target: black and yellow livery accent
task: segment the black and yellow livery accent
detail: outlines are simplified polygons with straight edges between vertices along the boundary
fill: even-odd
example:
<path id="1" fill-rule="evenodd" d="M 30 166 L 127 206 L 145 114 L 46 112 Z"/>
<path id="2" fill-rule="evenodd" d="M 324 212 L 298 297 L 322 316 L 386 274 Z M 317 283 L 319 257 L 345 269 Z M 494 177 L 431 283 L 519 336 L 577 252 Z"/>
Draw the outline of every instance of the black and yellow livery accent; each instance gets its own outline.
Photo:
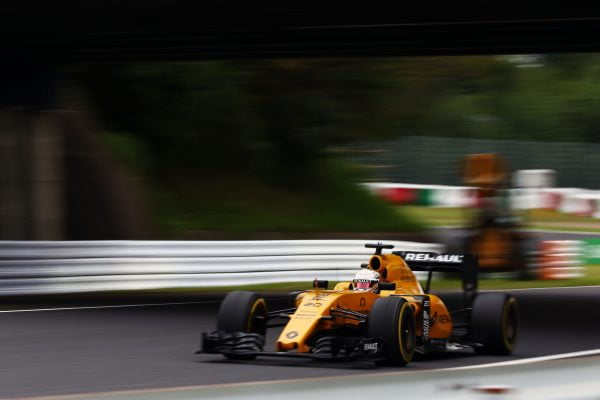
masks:
<path id="1" fill-rule="evenodd" d="M 293 356 L 345 360 L 371 359 L 397 365 L 405 365 L 411 361 L 415 352 L 445 351 L 450 348 L 472 347 L 477 353 L 496 354 L 508 354 L 515 348 L 518 326 L 518 307 L 515 299 L 509 295 L 497 293 L 477 294 L 477 257 L 467 254 L 439 254 L 420 252 L 394 252 L 383 255 L 383 249 L 390 249 L 394 246 L 379 243 L 365 245 L 376 250 L 365 267 L 379 272 L 381 279 L 374 291 L 353 291 L 351 282 L 340 282 L 331 290 L 326 290 L 326 284 L 314 284 L 314 289 L 290 293 L 290 308 L 269 312 L 263 299 L 256 293 L 241 291 L 229 293 L 224 300 L 219 311 L 216 331 L 203 334 L 201 352 L 222 354 L 230 359 L 252 359 L 257 356 Z M 455 311 L 450 311 L 440 297 L 430 293 L 431 275 L 437 271 L 461 273 L 463 284 L 463 304 Z M 273 351 L 265 351 L 266 328 L 282 326 L 282 330 L 275 342 Z M 427 271 L 428 275 L 424 288 L 413 271 Z"/>

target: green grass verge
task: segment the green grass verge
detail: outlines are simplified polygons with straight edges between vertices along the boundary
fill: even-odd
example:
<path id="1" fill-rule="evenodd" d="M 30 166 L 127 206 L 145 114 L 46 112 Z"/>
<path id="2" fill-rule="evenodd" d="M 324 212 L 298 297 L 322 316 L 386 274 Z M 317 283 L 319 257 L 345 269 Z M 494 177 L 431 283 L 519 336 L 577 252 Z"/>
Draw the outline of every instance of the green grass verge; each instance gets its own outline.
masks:
<path id="1" fill-rule="evenodd" d="M 398 212 L 408 215 L 422 222 L 427 226 L 464 225 L 470 220 L 472 213 L 470 209 L 456 208 L 440 208 L 416 206 L 400 206 L 396 208 Z"/>
<path id="2" fill-rule="evenodd" d="M 586 266 L 584 276 L 577 278 L 549 280 L 517 280 L 506 278 L 483 278 L 479 280 L 479 286 L 480 290 L 506 290 L 515 289 L 538 288 L 563 287 L 592 286 L 600 286 L 600 266 Z M 432 282 L 432 288 L 436 290 L 448 290 L 460 288 L 460 280 L 443 279 Z"/>
<path id="3" fill-rule="evenodd" d="M 525 227 L 528 229 L 560 232 L 565 232 L 588 233 L 593 233 L 595 234 L 600 233 L 600 228 L 588 227 L 575 226 L 567 224 L 559 226 L 555 226 L 547 224 L 539 223 L 541 224 L 529 224 Z"/>
<path id="4" fill-rule="evenodd" d="M 520 215 L 524 218 L 526 228 L 556 231 L 566 231 L 581 232 L 600 233 L 600 220 L 588 217 L 584 217 L 550 210 L 532 210 L 527 212 L 521 212 Z M 400 206 L 396 207 L 398 211 L 422 222 L 427 226 L 431 227 L 440 226 L 464 226 L 471 220 L 474 211 L 470 209 L 456 208 L 441 208 L 414 206 Z"/>

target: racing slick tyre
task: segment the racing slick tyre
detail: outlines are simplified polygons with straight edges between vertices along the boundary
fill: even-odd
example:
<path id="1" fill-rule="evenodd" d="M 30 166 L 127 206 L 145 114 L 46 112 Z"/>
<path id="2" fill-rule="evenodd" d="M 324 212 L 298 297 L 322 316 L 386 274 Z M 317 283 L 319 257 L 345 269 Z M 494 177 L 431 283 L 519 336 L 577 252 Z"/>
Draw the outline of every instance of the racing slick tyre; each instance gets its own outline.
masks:
<path id="1" fill-rule="evenodd" d="M 386 363 L 397 365 L 405 365 L 411 361 L 413 357 L 416 343 L 416 325 L 412 308 L 406 300 L 400 297 L 383 297 L 376 300 L 368 317 L 367 329 L 369 337 L 375 338 L 379 338 L 383 340 L 381 354 L 385 359 Z"/>
<path id="2" fill-rule="evenodd" d="M 264 336 L 266 334 L 267 314 L 267 307 L 264 299 L 258 294 L 254 292 L 244 291 L 235 291 L 229 293 L 222 302 L 218 312 L 217 323 L 217 330 L 229 332 L 235 332 L 256 333 Z M 224 354 L 225 358 L 236 359 L 254 359 L 256 355 L 234 354 Z"/>
<path id="3" fill-rule="evenodd" d="M 497 293 L 484 293 L 476 296 L 472 308 L 470 320 L 470 330 L 473 341 L 477 344 L 474 348 L 476 353 L 481 354 L 508 355 L 513 351 L 516 343 L 518 328 L 518 305 L 515 298 L 507 294 Z"/>

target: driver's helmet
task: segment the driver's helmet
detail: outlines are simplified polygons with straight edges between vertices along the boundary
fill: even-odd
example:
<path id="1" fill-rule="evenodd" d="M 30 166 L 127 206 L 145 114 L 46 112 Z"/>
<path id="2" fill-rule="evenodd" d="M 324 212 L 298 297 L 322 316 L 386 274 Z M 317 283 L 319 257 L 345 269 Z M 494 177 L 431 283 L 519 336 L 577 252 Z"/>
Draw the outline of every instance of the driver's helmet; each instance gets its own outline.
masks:
<path id="1" fill-rule="evenodd" d="M 372 290 L 376 286 L 379 281 L 379 273 L 376 272 L 369 269 L 362 269 L 355 274 L 352 284 L 355 291 L 367 291 Z"/>

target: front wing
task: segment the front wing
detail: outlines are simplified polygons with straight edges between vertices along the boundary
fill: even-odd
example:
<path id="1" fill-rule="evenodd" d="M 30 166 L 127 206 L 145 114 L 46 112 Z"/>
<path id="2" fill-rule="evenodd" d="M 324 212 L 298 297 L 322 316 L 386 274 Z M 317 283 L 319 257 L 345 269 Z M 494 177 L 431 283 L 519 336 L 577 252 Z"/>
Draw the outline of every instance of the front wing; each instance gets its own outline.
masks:
<path id="1" fill-rule="evenodd" d="M 223 354 L 227 356 L 245 356 L 249 357 L 262 356 L 289 357 L 304 357 L 325 360 L 352 361 L 359 360 L 370 360 L 382 358 L 380 354 L 383 347 L 383 340 L 378 338 L 348 337 L 325 336 L 320 338 L 316 341 L 312 351 L 308 353 L 302 353 L 293 351 L 285 352 L 270 352 L 264 350 L 265 340 L 264 335 L 254 333 L 236 332 L 215 331 L 208 333 L 203 333 L 202 338 L 201 349 L 196 353 L 215 354 Z"/>

